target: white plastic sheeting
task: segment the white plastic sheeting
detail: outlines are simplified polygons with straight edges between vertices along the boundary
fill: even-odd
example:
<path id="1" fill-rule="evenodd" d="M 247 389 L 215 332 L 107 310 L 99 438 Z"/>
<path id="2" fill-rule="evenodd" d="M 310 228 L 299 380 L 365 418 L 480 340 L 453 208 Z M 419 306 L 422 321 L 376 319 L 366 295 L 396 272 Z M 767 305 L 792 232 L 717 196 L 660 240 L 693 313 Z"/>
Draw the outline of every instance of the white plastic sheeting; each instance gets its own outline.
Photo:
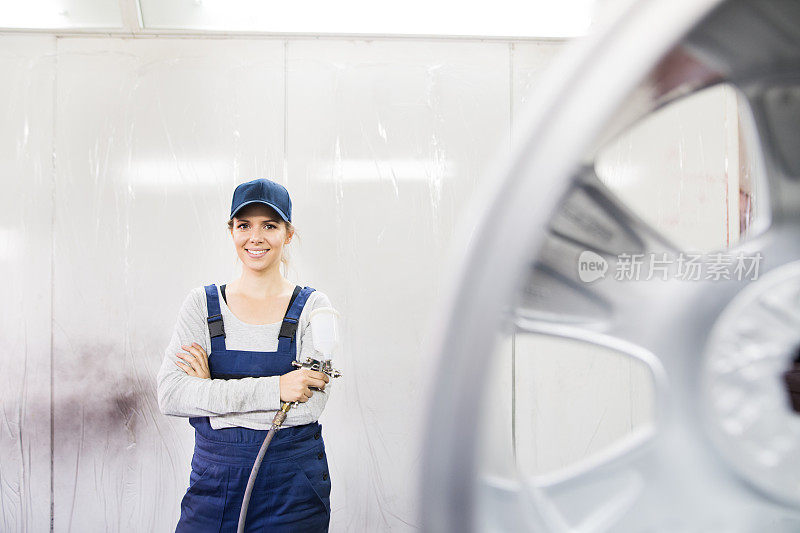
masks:
<path id="1" fill-rule="evenodd" d="M 0 267 L 4 280 L 4 301 L 0 309 L 0 352 L 3 356 L 0 374 L 0 395 L 3 415 L 0 436 L 0 507 L 3 531 L 45 531 L 49 528 L 51 492 L 51 402 L 52 336 L 54 325 L 52 318 L 53 210 L 53 111 L 55 38 L 43 37 L 30 39 L 2 39 L 0 63 L 6 82 L 0 85 L 3 119 L 0 123 L 0 155 L 3 191 L 0 198 Z"/>
<path id="2" fill-rule="evenodd" d="M 506 150 L 510 137 L 512 63 L 519 54 L 540 53 L 535 43 L 514 48 L 507 43 L 307 40 L 55 38 L 51 36 L 1 36 L 0 43 L 4 119 L 0 125 L 3 191 L 0 229 L 5 299 L 0 340 L 3 355 L 0 493 L 3 531 L 48 530 L 51 519 L 55 531 L 168 531 L 174 528 L 188 480 L 193 434 L 187 420 L 162 416 L 156 402 L 155 377 L 182 300 L 192 286 L 231 281 L 238 271 L 225 225 L 232 191 L 238 182 L 261 175 L 283 181 L 292 193 L 300 239 L 293 241 L 291 279 L 326 291 L 345 318 L 343 358 L 335 363 L 344 373 L 322 419 L 330 458 L 333 531 L 411 531 L 417 525 L 415 488 L 423 413 L 424 389 L 432 365 L 421 356 L 443 273 L 442 264 L 459 212 L 497 150 Z"/>

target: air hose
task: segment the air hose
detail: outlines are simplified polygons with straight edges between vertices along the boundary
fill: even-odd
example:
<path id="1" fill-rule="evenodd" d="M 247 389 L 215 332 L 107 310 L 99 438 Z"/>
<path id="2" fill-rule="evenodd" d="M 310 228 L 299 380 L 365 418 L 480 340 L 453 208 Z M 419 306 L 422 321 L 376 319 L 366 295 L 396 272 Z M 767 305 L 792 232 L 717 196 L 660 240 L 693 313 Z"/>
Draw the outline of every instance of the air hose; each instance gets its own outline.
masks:
<path id="1" fill-rule="evenodd" d="M 244 533 L 245 520 L 251 495 L 260 466 L 267 449 L 275 433 L 285 420 L 288 412 L 294 404 L 287 402 L 283 402 L 280 410 L 277 411 L 273 420 L 272 425 L 260 449 L 250 474 L 244 496 L 243 502 L 241 507 L 239 520 L 237 529 L 237 533 Z"/>
<path id="2" fill-rule="evenodd" d="M 255 460 L 247 485 L 244 495 L 237 528 L 237 533 L 244 533 L 245 521 L 253 488 L 263 459 L 266 453 L 268 447 L 275 433 L 285 420 L 290 409 L 299 402 L 282 402 L 281 409 L 277 411 L 273 419 L 272 424 Z M 309 358 L 303 363 L 292 361 L 293 366 L 307 368 L 324 373 L 332 378 L 340 377 L 341 373 L 337 370 L 333 369 L 329 360 L 320 361 Z M 320 390 L 315 387 L 309 387 L 313 390 Z"/>

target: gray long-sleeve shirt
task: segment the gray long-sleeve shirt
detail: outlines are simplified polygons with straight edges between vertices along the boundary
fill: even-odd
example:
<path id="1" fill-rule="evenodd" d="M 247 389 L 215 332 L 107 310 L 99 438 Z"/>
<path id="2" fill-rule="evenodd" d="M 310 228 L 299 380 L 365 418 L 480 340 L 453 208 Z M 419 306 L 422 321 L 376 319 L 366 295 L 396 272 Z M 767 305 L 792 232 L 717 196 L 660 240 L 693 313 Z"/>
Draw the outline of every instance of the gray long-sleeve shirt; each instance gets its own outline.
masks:
<path id="1" fill-rule="evenodd" d="M 207 379 L 191 376 L 175 364 L 178 352 L 187 353 L 181 346 L 196 342 L 210 354 L 210 336 L 207 324 L 208 311 L 204 286 L 193 288 L 183 302 L 172 337 L 165 351 L 165 355 L 157 377 L 157 384 L 159 408 L 163 414 L 182 417 L 208 416 L 212 429 L 237 426 L 261 430 L 270 428 L 275 412 L 281 407 L 279 376 L 251 377 L 236 379 Z M 226 349 L 250 351 L 277 351 L 281 322 L 259 325 L 248 324 L 241 321 L 229 310 L 217 286 L 220 307 L 226 334 Z M 314 309 L 332 306 L 324 293 L 315 290 L 309 297 L 301 313 L 296 336 L 297 360 L 303 360 L 314 353 L 309 315 Z M 330 395 L 331 380 L 322 391 L 315 391 L 309 400 L 291 409 L 282 427 L 296 426 L 317 421 Z"/>

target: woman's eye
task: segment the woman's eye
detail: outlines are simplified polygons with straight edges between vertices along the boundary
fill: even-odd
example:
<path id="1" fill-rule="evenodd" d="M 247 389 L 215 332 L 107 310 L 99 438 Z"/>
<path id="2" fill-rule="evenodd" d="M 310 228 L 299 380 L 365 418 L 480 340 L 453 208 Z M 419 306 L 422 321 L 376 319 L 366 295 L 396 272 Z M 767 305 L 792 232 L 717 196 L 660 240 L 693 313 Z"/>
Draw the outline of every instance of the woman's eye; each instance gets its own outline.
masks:
<path id="1" fill-rule="evenodd" d="M 248 224 L 243 224 L 245 223 L 241 224 L 237 227 L 240 229 L 242 229 Z"/>
<path id="2" fill-rule="evenodd" d="M 274 229 L 275 227 L 275 226 L 271 224 L 268 224 L 267 223 L 266 228 L 270 229 Z"/>

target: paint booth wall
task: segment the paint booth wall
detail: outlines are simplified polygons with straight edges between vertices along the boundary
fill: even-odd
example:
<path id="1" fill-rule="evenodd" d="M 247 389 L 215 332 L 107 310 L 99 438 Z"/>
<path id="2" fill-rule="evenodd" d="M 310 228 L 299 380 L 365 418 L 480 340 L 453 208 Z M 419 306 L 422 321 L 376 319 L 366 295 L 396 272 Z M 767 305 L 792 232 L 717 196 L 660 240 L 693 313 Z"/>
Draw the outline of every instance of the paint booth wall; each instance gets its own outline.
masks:
<path id="1" fill-rule="evenodd" d="M 6 281 L 0 326 L 2 422 L 0 429 L 0 493 L 4 531 L 62 531 L 173 531 L 188 482 L 194 434 L 188 420 L 160 414 L 154 382 L 183 299 L 192 287 L 234 280 L 240 270 L 225 226 L 235 185 L 257 176 L 282 181 L 292 193 L 298 238 L 292 241 L 289 280 L 325 291 L 343 316 L 344 347 L 334 365 L 342 370 L 322 418 L 333 483 L 331 531 L 411 531 L 418 528 L 416 490 L 425 408 L 436 362 L 424 351 L 443 286 L 451 281 L 445 268 L 452 235 L 477 222 L 465 209 L 478 183 L 493 177 L 490 166 L 511 147 L 519 109 L 564 44 L 416 40 L 108 38 L 0 35 L 0 101 L 5 115 L 0 127 L 3 193 L 0 197 L 0 271 Z M 558 392 L 535 385 L 547 369 L 523 368 L 517 342 L 516 381 L 511 382 L 512 346 L 504 346 L 496 380 L 506 411 L 496 420 L 509 448 L 514 437 L 521 466 L 532 469 L 559 466 L 579 455 L 585 435 L 558 435 L 532 418 L 538 401 L 558 401 Z M 630 412 L 617 412 L 611 402 L 604 413 L 603 440 L 617 438 L 630 430 Z M 642 391 L 629 383 L 625 398 L 647 397 L 646 376 L 640 376 Z M 711 203 L 723 202 L 718 181 L 709 180 Z M 547 449 L 575 450 L 541 463 Z M 604 401 L 603 391 L 586 390 L 587 400 Z M 665 191 L 663 212 L 674 209 Z M 718 222 L 717 211 L 708 211 L 711 225 Z M 705 174 L 718 176 L 716 162 Z"/>

